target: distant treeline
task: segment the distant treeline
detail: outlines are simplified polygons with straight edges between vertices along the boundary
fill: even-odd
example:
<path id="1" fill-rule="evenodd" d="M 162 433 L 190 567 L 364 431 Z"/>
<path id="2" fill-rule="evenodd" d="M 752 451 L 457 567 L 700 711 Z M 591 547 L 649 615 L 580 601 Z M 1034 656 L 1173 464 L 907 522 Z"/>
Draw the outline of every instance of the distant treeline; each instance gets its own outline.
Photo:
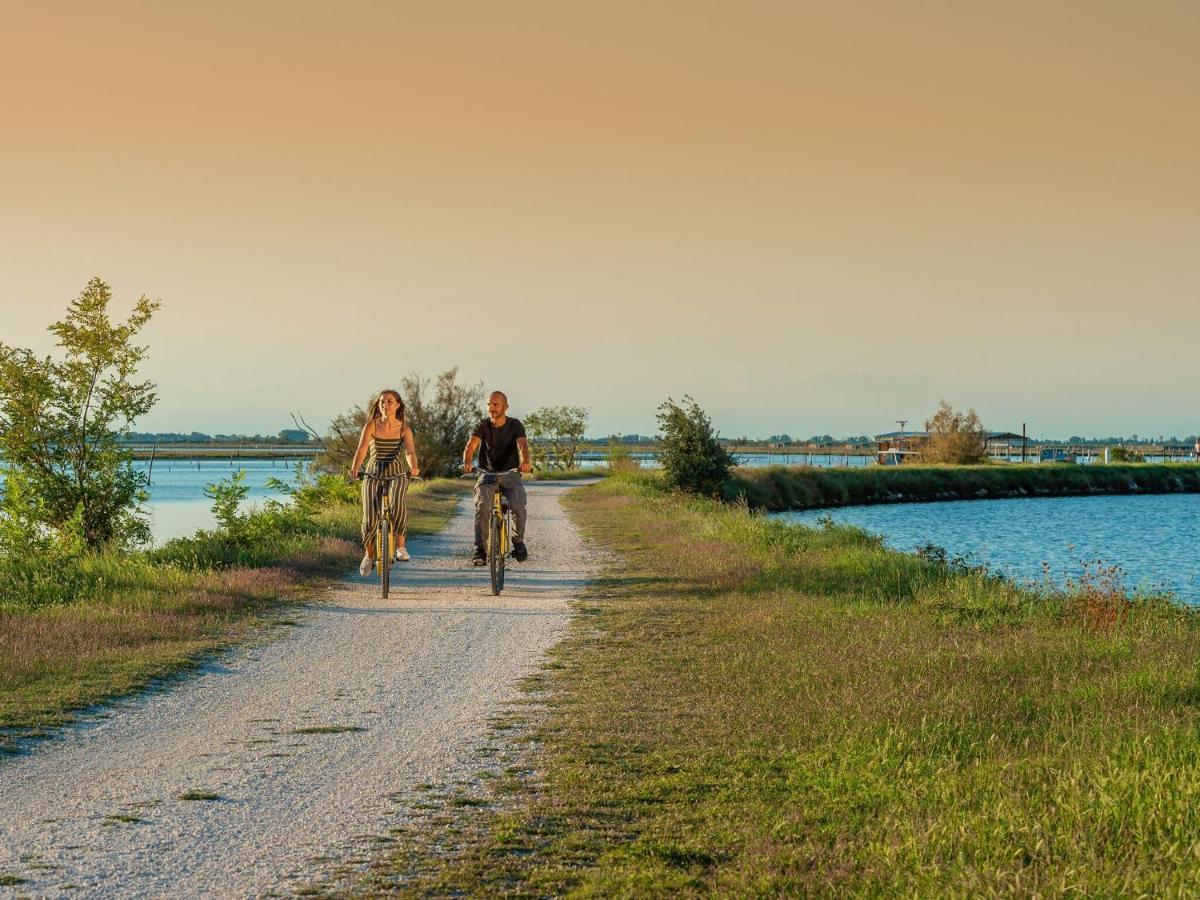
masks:
<path id="1" fill-rule="evenodd" d="M 272 435 L 221 434 L 211 435 L 199 432 L 185 433 L 157 433 L 131 432 L 123 439 L 127 443 L 143 444 L 166 443 L 196 444 L 215 443 L 292 443 L 303 444 L 312 442 L 312 438 L 307 432 L 297 429 L 285 429 Z"/>
<path id="2" fill-rule="evenodd" d="M 775 466 L 758 469 L 738 469 L 725 488 L 728 499 L 743 496 L 752 507 L 776 511 L 903 502 L 1072 496 L 1108 494 L 1200 493 L 1200 464 L 1139 465 L 1135 464 L 1111 465 L 1038 464 L 1034 465 L 926 466 L 915 465 L 861 468 L 820 468 Z"/>
<path id="3" fill-rule="evenodd" d="M 312 436 L 300 429 L 284 429 L 274 435 L 250 434 L 162 433 L 134 432 L 126 437 L 126 442 L 139 444 L 170 443 L 203 444 L 208 443 L 293 443 L 302 444 L 314 442 Z M 869 447 L 875 444 L 874 438 L 863 435 L 836 438 L 830 435 L 814 435 L 806 439 L 796 438 L 785 433 L 764 438 L 736 437 L 721 437 L 720 442 L 725 445 L 741 447 L 755 445 L 781 447 L 790 445 L 836 447 Z M 1101 438 L 1086 438 L 1075 435 L 1065 439 L 1029 437 L 1029 444 L 1068 444 L 1074 446 L 1148 445 L 1167 444 L 1191 447 L 1197 436 L 1160 438 L 1156 439 L 1132 435 Z M 580 445 L 591 448 L 608 446 L 612 442 L 627 445 L 647 444 L 656 445 L 661 441 L 661 435 L 631 434 L 584 438 Z"/>

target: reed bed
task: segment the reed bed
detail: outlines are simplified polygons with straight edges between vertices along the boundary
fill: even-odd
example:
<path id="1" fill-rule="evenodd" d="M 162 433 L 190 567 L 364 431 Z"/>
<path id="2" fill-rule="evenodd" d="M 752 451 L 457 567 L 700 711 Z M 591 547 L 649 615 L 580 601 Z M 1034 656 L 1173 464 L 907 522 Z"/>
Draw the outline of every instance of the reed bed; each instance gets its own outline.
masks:
<path id="1" fill-rule="evenodd" d="M 1182 464 L 1129 464 L 1099 465 L 1050 464 L 954 466 L 882 466 L 856 469 L 820 468 L 803 466 L 754 468 L 740 467 L 726 487 L 726 499 L 743 498 L 752 507 L 775 511 L 886 503 L 1111 494 L 1200 493 L 1200 464 Z"/>

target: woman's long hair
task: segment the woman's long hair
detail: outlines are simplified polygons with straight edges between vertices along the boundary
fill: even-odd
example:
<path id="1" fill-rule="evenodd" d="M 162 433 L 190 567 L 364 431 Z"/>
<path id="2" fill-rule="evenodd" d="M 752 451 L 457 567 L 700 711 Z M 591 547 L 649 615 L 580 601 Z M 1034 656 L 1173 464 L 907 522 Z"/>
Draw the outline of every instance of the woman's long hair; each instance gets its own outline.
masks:
<path id="1" fill-rule="evenodd" d="M 383 389 L 373 399 L 368 407 L 369 411 L 369 417 L 373 419 L 383 419 L 383 413 L 380 403 L 384 396 L 389 394 L 393 396 L 397 402 L 398 406 L 396 413 L 397 420 L 403 425 L 405 421 L 405 416 L 406 408 L 403 400 L 399 393 L 393 389 Z"/>

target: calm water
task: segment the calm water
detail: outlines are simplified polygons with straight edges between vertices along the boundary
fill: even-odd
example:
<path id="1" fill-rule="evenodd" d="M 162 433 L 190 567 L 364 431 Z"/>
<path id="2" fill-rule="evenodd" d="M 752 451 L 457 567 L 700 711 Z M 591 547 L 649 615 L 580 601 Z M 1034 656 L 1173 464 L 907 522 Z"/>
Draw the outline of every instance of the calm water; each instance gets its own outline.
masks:
<path id="1" fill-rule="evenodd" d="M 853 524 L 883 536 L 887 545 L 906 552 L 929 542 L 1020 579 L 1041 579 L 1043 562 L 1049 563 L 1052 575 L 1060 584 L 1066 576 L 1078 577 L 1085 561 L 1099 560 L 1120 566 L 1127 574 L 1126 585 L 1129 589 L 1167 588 L 1190 604 L 1200 604 L 1200 495 L 1162 495 L 963 501 L 854 507 L 774 514 L 780 519 L 810 525 L 826 515 L 841 523 Z"/>
<path id="2" fill-rule="evenodd" d="M 212 501 L 203 494 L 204 485 L 232 476 L 240 467 L 246 471 L 245 483 L 250 489 L 245 505 L 260 503 L 267 497 L 283 497 L 265 486 L 271 476 L 288 483 L 294 482 L 295 460 L 243 459 L 231 467 L 229 460 L 170 460 L 159 457 L 154 463 L 150 488 L 150 501 L 147 505 L 154 542 L 158 544 L 175 537 L 190 536 L 198 529 L 216 526 L 211 511 Z M 147 461 L 136 461 L 135 467 L 138 471 L 147 472 Z"/>

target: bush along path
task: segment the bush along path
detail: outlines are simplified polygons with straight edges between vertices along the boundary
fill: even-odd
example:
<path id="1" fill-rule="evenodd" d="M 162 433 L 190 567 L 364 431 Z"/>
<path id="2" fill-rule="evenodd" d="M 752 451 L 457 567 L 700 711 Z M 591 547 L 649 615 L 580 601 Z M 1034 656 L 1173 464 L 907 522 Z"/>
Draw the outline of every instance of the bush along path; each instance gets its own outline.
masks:
<path id="1" fill-rule="evenodd" d="M 397 566 L 391 599 L 381 601 L 378 580 L 352 574 L 319 600 L 289 612 L 294 623 L 285 636 L 209 658 L 190 678 L 120 703 L 105 717 L 0 763 L 6 818 L 0 833 L 0 873 L 33 895 L 58 894 L 72 885 L 86 892 L 128 896 L 253 896 L 294 893 L 313 880 L 340 879 L 391 840 L 391 832 L 411 820 L 425 785 L 476 785 L 498 762 L 487 751 L 488 722 L 566 628 L 570 602 L 583 587 L 590 558 L 559 501 L 568 484 L 530 484 L 530 561 L 511 568 L 502 597 L 491 597 L 485 572 L 469 564 L 473 518 L 469 498 L 462 498 L 448 527 L 434 536 L 411 539 L 412 562 Z"/>
<path id="2" fill-rule="evenodd" d="M 535 685 L 547 708 L 528 736 L 534 749 L 496 785 L 489 802 L 405 831 L 392 861 L 359 886 L 366 893 L 402 886 L 415 894 L 675 896 L 680 894 L 882 896 L 986 895 L 1182 895 L 1200 880 L 1200 712 L 1195 654 L 1200 622 L 1195 612 L 1166 601 L 1132 601 L 1103 576 L 1085 578 L 1066 594 L 1035 594 L 979 571 L 891 552 L 863 531 L 834 525 L 812 529 L 776 523 L 739 509 L 664 493 L 652 480 L 615 478 L 575 494 L 570 509 L 588 536 L 617 552 L 613 566 L 586 591 L 569 637 L 556 647 Z"/>

